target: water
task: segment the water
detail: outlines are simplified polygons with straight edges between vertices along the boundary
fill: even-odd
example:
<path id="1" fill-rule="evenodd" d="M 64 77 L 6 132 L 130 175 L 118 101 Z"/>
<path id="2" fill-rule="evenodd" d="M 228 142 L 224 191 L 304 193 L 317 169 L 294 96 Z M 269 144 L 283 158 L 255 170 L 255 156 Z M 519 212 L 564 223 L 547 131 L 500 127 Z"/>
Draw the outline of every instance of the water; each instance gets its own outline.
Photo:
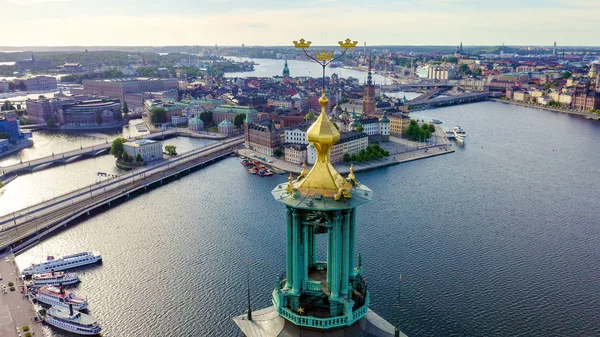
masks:
<path id="1" fill-rule="evenodd" d="M 81 160 L 65 165 L 56 166 L 30 174 L 23 174 L 0 190 L 0 215 L 4 215 L 43 201 L 98 182 L 104 178 L 96 176 L 99 171 L 113 175 L 121 174 L 126 171 L 116 168 L 114 156 L 102 155 Z M 120 130 L 105 133 L 93 132 L 89 133 L 79 132 L 60 133 L 56 132 L 33 132 L 34 146 L 23 150 L 0 161 L 0 166 L 5 166 L 27 161 L 63 152 L 99 144 L 111 143 L 116 137 L 135 137 L 141 134 L 135 129 L 134 125 L 142 120 L 132 120 L 129 125 Z M 214 143 L 215 141 L 196 138 L 179 137 L 164 140 L 162 145 L 175 145 L 179 154 L 185 152 Z"/>
<path id="2" fill-rule="evenodd" d="M 358 208 L 357 251 L 363 254 L 363 264 L 372 297 L 371 308 L 410 336 L 600 336 L 600 270 L 596 265 L 600 259 L 598 221 L 600 217 L 597 145 L 600 141 L 600 123 L 571 116 L 489 102 L 419 112 L 423 117 L 441 119 L 447 129 L 458 123 L 468 132 L 467 145 L 454 153 L 358 174 L 357 178 L 375 191 L 373 202 Z M 49 238 L 16 258 L 21 267 L 49 256 L 98 249 L 104 256 L 104 264 L 87 270 L 76 290 L 90 299 L 90 310 L 104 326 L 103 336 L 240 336 L 230 317 L 245 313 L 246 278 L 251 275 L 253 308 L 269 307 L 274 280 L 285 268 L 285 208 L 272 199 L 270 190 L 286 176 L 264 178 L 248 175 L 235 158 L 230 158 L 124 203 Z M 55 329 L 46 328 L 50 336 L 64 336 Z"/>
<path id="3" fill-rule="evenodd" d="M 226 73 L 224 77 L 265 77 L 282 76 L 283 69 L 285 60 L 279 59 L 255 59 L 244 57 L 227 57 L 237 62 L 252 61 L 259 64 L 254 66 L 254 71 L 250 72 L 236 72 Z M 291 77 L 313 77 L 320 78 L 322 75 L 322 68 L 315 62 L 292 60 L 288 60 L 288 65 Z M 367 80 L 367 71 L 342 68 L 334 68 L 326 67 L 326 76 L 336 73 L 342 78 L 354 77 L 358 79 L 362 84 Z M 382 84 L 386 81 L 384 76 L 377 74 L 373 74 L 373 81 L 378 84 Z M 388 79 L 387 83 L 392 83 Z"/>

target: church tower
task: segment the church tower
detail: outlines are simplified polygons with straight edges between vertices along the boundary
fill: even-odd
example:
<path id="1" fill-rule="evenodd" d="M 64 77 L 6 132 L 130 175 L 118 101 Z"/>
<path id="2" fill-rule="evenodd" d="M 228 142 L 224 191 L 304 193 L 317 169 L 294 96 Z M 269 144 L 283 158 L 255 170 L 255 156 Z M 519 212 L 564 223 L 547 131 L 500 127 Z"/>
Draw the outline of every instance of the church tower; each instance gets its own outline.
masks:
<path id="1" fill-rule="evenodd" d="M 307 138 L 317 152 L 317 159 L 309 173 L 305 167 L 297 178 L 289 176 L 288 182 L 277 185 L 271 192 L 276 201 L 285 206 L 286 245 L 285 258 L 285 276 L 276 280 L 272 296 L 274 306 L 232 318 L 246 337 L 307 336 L 342 336 L 351 337 L 376 336 L 380 337 L 405 336 L 369 308 L 371 297 L 365 279 L 361 255 L 356 253 L 357 219 L 356 208 L 370 201 L 374 192 L 357 180 L 352 166 L 347 177 L 343 177 L 330 162 L 330 150 L 340 139 L 340 133 L 325 113 L 328 101 L 324 89 L 320 98 L 321 114 L 306 132 Z M 317 239 L 319 235 L 326 236 L 326 261 L 317 261 Z"/>
<path id="2" fill-rule="evenodd" d="M 283 81 L 287 83 L 288 82 L 289 82 L 290 71 L 288 67 L 287 58 L 286 58 L 283 70 Z"/>
<path id="3" fill-rule="evenodd" d="M 376 108 L 375 101 L 375 86 L 372 80 L 372 59 L 370 56 L 369 61 L 369 65 L 367 81 L 364 88 L 363 101 L 363 110 L 365 115 L 370 115 L 374 113 Z"/>

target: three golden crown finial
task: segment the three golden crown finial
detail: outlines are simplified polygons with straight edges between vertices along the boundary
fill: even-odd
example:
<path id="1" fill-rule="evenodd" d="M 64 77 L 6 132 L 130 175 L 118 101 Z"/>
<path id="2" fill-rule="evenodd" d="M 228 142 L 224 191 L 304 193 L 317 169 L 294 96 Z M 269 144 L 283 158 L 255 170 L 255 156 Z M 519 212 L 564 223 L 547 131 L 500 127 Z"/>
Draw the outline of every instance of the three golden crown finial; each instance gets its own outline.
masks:
<path id="1" fill-rule="evenodd" d="M 352 41 L 348 38 L 344 41 L 339 41 L 338 43 L 342 49 L 354 49 L 356 46 L 358 42 L 359 41 Z"/>
<path id="2" fill-rule="evenodd" d="M 295 48 L 300 48 L 302 49 L 309 48 L 312 42 L 310 41 L 306 41 L 306 40 L 302 38 L 298 41 L 293 41 Z"/>
<path id="3" fill-rule="evenodd" d="M 321 51 L 323 52 L 317 52 L 315 56 L 317 60 L 322 61 L 328 61 L 332 60 L 334 55 L 333 52 Z"/>

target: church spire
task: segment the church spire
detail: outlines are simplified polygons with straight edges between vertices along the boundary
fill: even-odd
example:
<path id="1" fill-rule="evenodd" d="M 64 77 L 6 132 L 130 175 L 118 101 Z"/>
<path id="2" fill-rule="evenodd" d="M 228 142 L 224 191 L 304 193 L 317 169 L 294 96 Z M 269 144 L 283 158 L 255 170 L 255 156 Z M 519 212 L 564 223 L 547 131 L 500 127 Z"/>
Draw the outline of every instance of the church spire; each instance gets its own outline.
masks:
<path id="1" fill-rule="evenodd" d="M 368 86 L 372 86 L 373 85 L 372 80 L 372 56 L 369 56 L 369 66 L 368 71 L 367 84 Z"/>

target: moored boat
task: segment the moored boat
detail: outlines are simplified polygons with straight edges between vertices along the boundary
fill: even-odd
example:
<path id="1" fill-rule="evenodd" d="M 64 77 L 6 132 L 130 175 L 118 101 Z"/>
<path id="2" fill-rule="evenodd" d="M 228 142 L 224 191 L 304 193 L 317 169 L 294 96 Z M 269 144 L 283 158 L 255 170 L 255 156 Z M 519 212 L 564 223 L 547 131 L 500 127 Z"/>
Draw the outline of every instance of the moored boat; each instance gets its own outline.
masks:
<path id="1" fill-rule="evenodd" d="M 46 285 L 56 286 L 63 285 L 68 285 L 78 283 L 80 280 L 76 273 L 71 273 L 57 272 L 51 271 L 50 273 L 34 274 L 32 277 L 32 282 L 33 286 L 40 287 Z"/>
<path id="2" fill-rule="evenodd" d="M 67 308 L 54 306 L 49 309 L 40 311 L 44 321 L 48 324 L 63 330 L 82 335 L 96 335 L 100 333 L 101 327 L 93 316 L 74 310 L 72 305 Z"/>
<path id="3" fill-rule="evenodd" d="M 30 289 L 29 294 L 38 301 L 50 305 L 67 307 L 71 305 L 77 310 L 83 310 L 87 308 L 88 304 L 87 300 L 78 296 L 73 292 L 64 290 L 62 285 L 58 287 L 52 286 L 44 286 L 38 289 Z"/>
<path id="4" fill-rule="evenodd" d="M 269 176 L 273 175 L 274 173 L 270 171 L 272 170 L 266 169 L 259 169 L 256 174 L 262 177 Z"/>
<path id="5" fill-rule="evenodd" d="M 459 126 L 455 126 L 453 129 L 453 133 L 456 141 L 461 144 L 464 144 L 466 138 L 466 134 L 464 130 Z"/>
<path id="6" fill-rule="evenodd" d="M 47 261 L 37 264 L 33 264 L 29 267 L 25 268 L 21 273 L 23 275 L 29 275 L 54 271 L 59 271 L 78 267 L 98 262 L 102 260 L 101 255 L 97 252 L 84 252 L 81 253 L 65 256 L 61 258 L 55 258 L 52 256 L 47 256 Z"/>

